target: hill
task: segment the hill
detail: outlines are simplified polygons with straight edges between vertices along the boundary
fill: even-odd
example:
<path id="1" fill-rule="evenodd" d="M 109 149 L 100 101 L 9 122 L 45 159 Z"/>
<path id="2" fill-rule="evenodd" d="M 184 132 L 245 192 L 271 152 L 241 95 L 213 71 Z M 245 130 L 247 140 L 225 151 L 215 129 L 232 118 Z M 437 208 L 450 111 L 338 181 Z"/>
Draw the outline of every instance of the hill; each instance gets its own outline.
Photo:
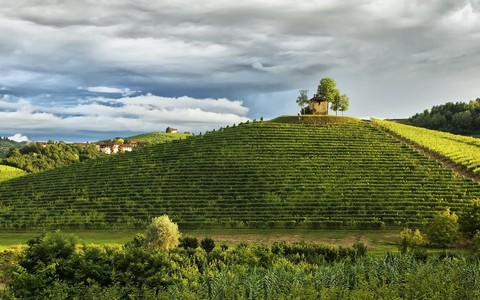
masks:
<path id="1" fill-rule="evenodd" d="M 26 174 L 26 172 L 20 169 L 8 166 L 2 165 L 0 165 L 0 182 L 3 181 L 15 178 Z"/>
<path id="2" fill-rule="evenodd" d="M 432 153 L 434 158 L 438 157 L 450 164 L 454 164 L 464 175 L 476 180 L 480 182 L 480 139 L 476 138 L 459 135 L 410 126 L 382 120 L 372 120 L 377 124 L 399 137 L 420 147 L 422 151 Z"/>
<path id="3" fill-rule="evenodd" d="M 0 158 L 6 156 L 12 147 L 13 148 L 20 148 L 24 146 L 25 144 L 25 142 L 19 143 L 11 140 L 6 137 L 0 137 Z"/>
<path id="4" fill-rule="evenodd" d="M 94 228 L 145 227 L 153 216 L 167 214 L 182 227 L 288 227 L 299 226 L 313 228 L 379 228 L 385 225 L 423 224 L 436 212 L 446 206 L 460 212 L 472 199 L 480 198 L 480 185 L 459 176 L 365 121 L 357 121 L 326 126 L 293 124 L 273 122 L 255 122 L 226 128 L 198 136 L 143 148 L 137 151 L 97 160 L 92 160 L 0 183 L 0 227 L 77 227 Z"/>
<path id="5" fill-rule="evenodd" d="M 270 122 L 281 123 L 293 124 L 316 125 L 327 125 L 334 124 L 353 123 L 360 122 L 360 120 L 355 118 L 347 117 L 343 117 L 327 115 L 300 115 L 296 116 L 281 116 L 271 120 Z"/>
<path id="6" fill-rule="evenodd" d="M 184 139 L 192 135 L 189 133 L 175 133 L 155 132 L 151 132 L 153 133 L 149 133 L 137 135 L 129 137 L 126 138 L 126 140 L 136 141 L 141 143 L 152 144 L 162 143 L 180 139 Z"/>

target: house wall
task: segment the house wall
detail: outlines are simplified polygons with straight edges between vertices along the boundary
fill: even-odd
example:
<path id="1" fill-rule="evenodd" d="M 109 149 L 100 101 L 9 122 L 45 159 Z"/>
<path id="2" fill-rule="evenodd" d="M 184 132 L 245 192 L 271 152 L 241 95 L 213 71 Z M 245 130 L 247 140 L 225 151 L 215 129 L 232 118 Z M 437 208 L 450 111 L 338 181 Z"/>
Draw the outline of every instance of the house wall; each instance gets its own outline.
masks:
<path id="1" fill-rule="evenodd" d="M 322 102 L 314 101 L 309 101 L 309 108 L 311 109 L 313 114 L 328 115 L 328 102 L 326 101 L 320 101 Z"/>

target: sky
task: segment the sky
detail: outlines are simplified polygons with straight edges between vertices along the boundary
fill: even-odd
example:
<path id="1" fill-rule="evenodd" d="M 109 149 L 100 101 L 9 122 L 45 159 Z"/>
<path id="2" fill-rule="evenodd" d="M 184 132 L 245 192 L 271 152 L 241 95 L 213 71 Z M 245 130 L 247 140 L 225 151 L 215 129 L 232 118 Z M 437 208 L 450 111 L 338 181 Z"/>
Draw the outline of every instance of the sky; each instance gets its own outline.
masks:
<path id="1" fill-rule="evenodd" d="M 246 0 L 239 1 L 213 0 L 110 1 L 106 0 L 0 0 L 0 135 L 20 139 L 41 140 L 90 141 L 145 132 L 162 131 L 168 126 L 177 128 L 181 131 L 200 132 L 261 117 L 268 119 L 287 114 L 295 115 L 300 111 L 295 102 L 299 89 L 308 89 L 310 97 L 315 93 L 320 79 L 330 77 L 336 81 L 338 89 L 350 97 L 350 107 L 346 114 L 353 117 L 405 118 L 430 107 L 450 101 L 468 101 L 480 97 L 480 0 L 418 0 L 390 1 L 384 0 L 344 1 Z"/>

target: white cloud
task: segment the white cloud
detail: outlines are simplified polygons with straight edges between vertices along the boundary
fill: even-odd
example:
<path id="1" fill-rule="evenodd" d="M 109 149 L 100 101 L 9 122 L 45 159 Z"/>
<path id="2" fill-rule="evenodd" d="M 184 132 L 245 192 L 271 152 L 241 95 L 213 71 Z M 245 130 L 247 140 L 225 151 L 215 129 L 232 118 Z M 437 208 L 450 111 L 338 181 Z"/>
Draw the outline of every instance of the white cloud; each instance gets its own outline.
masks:
<path id="1" fill-rule="evenodd" d="M 226 99 L 197 99 L 189 97 L 171 98 L 148 95 L 135 96 L 137 97 L 109 98 L 92 98 L 73 106 L 53 107 L 34 104 L 24 99 L 18 99 L 14 101 L 0 101 L 0 118 L 2 122 L 2 130 L 45 131 L 54 130 L 58 132 L 86 131 L 109 132 L 143 132 L 160 131 L 169 126 L 175 126 L 184 131 L 198 132 L 236 123 L 246 122 L 248 110 L 239 100 L 234 101 Z"/>
<path id="2" fill-rule="evenodd" d="M 15 0 L 0 4 L 0 70 L 0 86 L 8 87 L 9 94 L 33 99 L 35 95 L 52 94 L 52 102 L 57 102 L 60 110 L 67 108 L 66 101 L 77 103 L 85 97 L 85 91 L 108 97 L 138 95 L 142 92 L 176 96 L 187 94 L 195 98 L 207 97 L 251 100 L 241 105 L 250 107 L 273 115 L 285 112 L 285 107 L 296 98 L 274 98 L 275 106 L 268 100 L 283 92 L 313 87 L 323 77 L 334 77 L 350 96 L 351 106 L 349 113 L 360 116 L 370 114 L 372 109 L 381 116 L 408 116 L 433 104 L 470 99 L 480 93 L 478 82 L 480 58 L 478 43 L 480 28 L 479 0 L 414 0 L 396 1 L 376 0 L 354 1 L 315 0 L 307 1 L 275 0 L 253 1 L 182 0 L 174 1 L 130 1 L 120 0 L 37 1 Z M 149 111 L 148 105 L 136 104 L 130 110 Z M 172 110 L 163 106 L 152 111 Z M 234 114 L 241 115 L 241 109 L 237 107 Z M 112 114 L 119 114 L 120 109 L 112 109 Z M 87 110 L 84 102 L 78 110 Z M 71 92 L 79 86 L 84 87 L 79 91 Z M 105 112 L 105 108 L 90 106 Z M 156 99 L 165 105 L 169 102 Z"/>
<path id="3" fill-rule="evenodd" d="M 18 133 L 19 134 L 12 135 L 14 136 L 9 136 L 8 139 L 16 142 L 27 142 L 29 141 L 28 137 Z"/>
<path id="4" fill-rule="evenodd" d="M 140 92 L 141 91 L 135 91 L 128 88 L 124 88 L 122 89 L 113 87 L 101 86 L 96 86 L 94 87 L 85 87 L 87 88 L 80 87 L 77 89 L 82 90 L 86 90 L 90 92 L 97 93 L 117 94 L 121 94 L 123 96 L 130 96 Z"/>

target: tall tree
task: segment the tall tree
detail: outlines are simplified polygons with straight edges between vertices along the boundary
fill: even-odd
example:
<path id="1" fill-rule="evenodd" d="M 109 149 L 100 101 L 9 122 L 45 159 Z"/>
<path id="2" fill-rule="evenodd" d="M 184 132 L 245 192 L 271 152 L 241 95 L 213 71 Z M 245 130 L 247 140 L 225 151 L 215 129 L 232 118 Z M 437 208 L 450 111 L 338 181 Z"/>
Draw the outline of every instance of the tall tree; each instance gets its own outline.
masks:
<path id="1" fill-rule="evenodd" d="M 297 98 L 296 102 L 300 107 L 302 109 L 307 105 L 309 100 L 308 97 L 308 90 L 299 90 L 299 96 Z"/>
<path id="2" fill-rule="evenodd" d="M 320 80 L 320 83 L 317 90 L 317 97 L 321 99 L 330 103 L 334 102 L 335 95 L 338 94 L 338 90 L 336 89 L 336 85 L 335 81 L 331 78 L 324 78 Z"/>
<path id="3" fill-rule="evenodd" d="M 338 115 L 338 110 L 340 109 L 341 101 L 341 97 L 340 92 L 337 88 L 336 91 L 332 103 L 331 101 L 331 105 L 330 109 L 334 111 L 335 111 L 336 115 Z"/>
<path id="4" fill-rule="evenodd" d="M 340 102 L 339 109 L 342 113 L 342 117 L 343 116 L 343 112 L 347 111 L 349 107 L 349 99 L 347 95 L 346 94 L 342 94 L 340 97 Z"/>
<path id="5" fill-rule="evenodd" d="M 349 104 L 349 99 L 347 95 L 345 94 L 340 94 L 339 90 L 337 88 L 337 93 L 335 94 L 334 99 L 331 104 L 331 108 L 338 116 L 338 111 L 341 111 L 343 116 L 343 112 L 347 110 L 348 110 Z"/>

